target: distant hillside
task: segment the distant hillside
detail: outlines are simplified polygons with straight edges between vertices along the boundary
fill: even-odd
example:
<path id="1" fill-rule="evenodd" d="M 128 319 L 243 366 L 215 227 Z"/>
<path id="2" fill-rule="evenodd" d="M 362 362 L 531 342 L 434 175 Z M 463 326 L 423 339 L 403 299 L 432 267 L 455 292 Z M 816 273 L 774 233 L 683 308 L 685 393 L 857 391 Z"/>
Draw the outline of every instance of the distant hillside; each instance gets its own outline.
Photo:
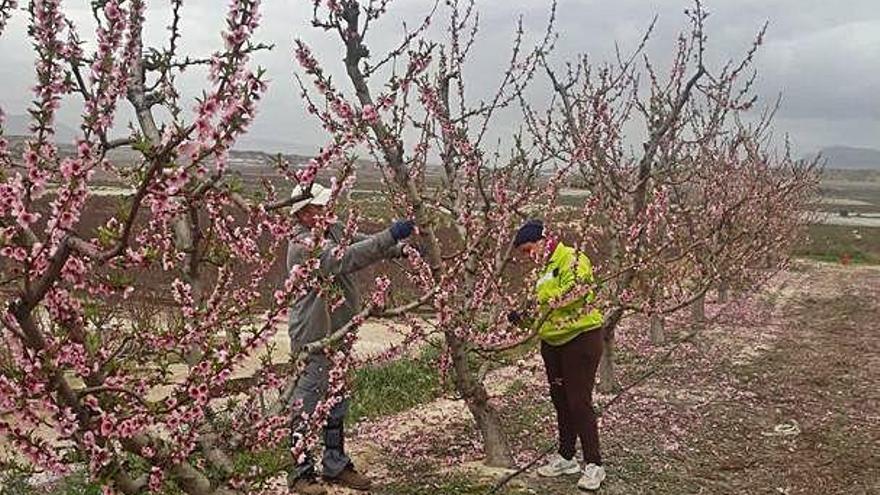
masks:
<path id="1" fill-rule="evenodd" d="M 25 136 L 30 135 L 30 127 L 33 122 L 29 115 L 6 115 L 3 128 L 4 134 L 8 136 Z M 73 143 L 79 133 L 73 128 L 60 122 L 56 122 L 55 129 L 55 133 L 56 141 L 62 143 Z"/>
<path id="2" fill-rule="evenodd" d="M 314 150 L 315 146 L 309 146 L 300 142 L 261 138 L 250 134 L 245 134 L 238 139 L 233 149 L 245 151 L 250 150 L 258 150 L 273 155 L 280 153 L 287 155 L 298 155 L 311 154 Z"/>
<path id="3" fill-rule="evenodd" d="M 869 148 L 863 148 L 840 146 L 826 147 L 820 151 L 821 156 L 826 160 L 826 168 L 831 169 L 844 169 L 853 170 L 857 169 L 880 170 L 880 150 Z"/>

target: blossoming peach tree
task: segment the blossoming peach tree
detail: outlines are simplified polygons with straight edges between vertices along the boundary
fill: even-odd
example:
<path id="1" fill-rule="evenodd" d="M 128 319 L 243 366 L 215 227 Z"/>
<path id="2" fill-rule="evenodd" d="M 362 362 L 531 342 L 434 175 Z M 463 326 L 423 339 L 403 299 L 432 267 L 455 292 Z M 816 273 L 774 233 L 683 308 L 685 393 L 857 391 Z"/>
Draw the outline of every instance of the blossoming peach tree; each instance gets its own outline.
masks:
<path id="1" fill-rule="evenodd" d="M 400 44 L 385 53 L 374 53 L 369 49 L 368 36 L 387 14 L 390 1 L 315 1 L 313 25 L 339 38 L 347 84 L 340 86 L 328 76 L 325 68 L 304 41 L 297 42 L 297 55 L 304 75 L 300 82 L 308 107 L 328 131 L 342 137 L 362 125 L 365 133 L 363 146 L 383 169 L 386 198 L 399 215 L 414 218 L 420 229 L 421 257 L 415 259 L 409 271 L 412 282 L 429 296 L 435 317 L 427 321 L 410 320 L 413 333 L 429 339 L 437 335 L 444 344 L 440 363 L 470 411 L 481 434 L 488 465 L 511 465 L 511 451 L 500 420 L 495 399 L 490 397 L 483 382 L 484 369 L 474 358 L 522 338 L 522 332 L 508 325 L 504 317 L 519 292 L 520 284 L 509 284 L 510 235 L 536 204 L 552 209 L 567 166 L 548 167 L 544 158 L 532 154 L 519 135 L 506 142 L 507 152 L 493 152 L 486 142 L 487 131 L 502 113 L 516 107 L 517 98 L 534 77 L 540 55 L 550 50 L 553 39 L 551 28 L 529 48 L 521 24 L 514 34 L 509 62 L 492 94 L 482 100 L 467 93 L 468 61 L 477 38 L 478 17 L 473 2 L 454 0 L 435 7 L 421 24 L 403 34 Z M 433 22 L 440 34 L 432 35 Z"/>
<path id="2" fill-rule="evenodd" d="M 793 160 L 789 152 L 775 153 L 771 130 L 774 106 L 762 114 L 747 114 L 755 105 L 753 58 L 764 37 L 763 29 L 743 59 L 729 62 L 712 71 L 704 60 L 707 40 L 704 24 L 709 15 L 698 0 L 687 14 L 691 26 L 678 37 L 678 48 L 667 71 L 659 70 L 644 52 L 654 25 L 629 57 L 618 55 L 617 61 L 603 66 L 591 66 L 585 55 L 561 77 L 545 62 L 544 68 L 558 98 L 544 114 L 524 105 L 526 119 L 535 142 L 549 155 L 577 165 L 577 183 L 589 192 L 583 207 L 573 214 L 582 249 L 599 254 L 598 269 L 603 282 L 598 288 L 606 316 L 604 328 L 606 343 L 600 374 L 600 389 L 608 393 L 618 387 L 613 370 L 614 332 L 623 316 L 642 313 L 652 317 L 654 342 L 662 342 L 661 316 L 692 306 L 695 318 L 702 319 L 705 293 L 718 286 L 723 300 L 730 285 L 742 290 L 753 289 L 773 273 L 764 261 L 770 258 L 778 269 L 804 231 L 806 213 L 816 193 L 818 178 L 816 163 Z M 625 142 L 626 131 L 644 125 L 645 141 L 633 152 Z"/>
<path id="3" fill-rule="evenodd" d="M 291 299 L 315 287 L 335 299 L 328 282 L 319 276 L 317 259 L 294 267 L 279 288 L 266 286 L 267 276 L 289 239 L 293 221 L 283 208 L 302 198 L 287 197 L 295 184 L 309 184 L 319 171 L 338 170 L 332 189 L 334 201 L 352 184 L 347 149 L 359 139 L 357 130 L 327 146 L 306 167 L 296 171 L 283 168 L 284 190 L 270 183 L 258 197 L 243 193 L 229 178 L 227 163 L 231 147 L 252 121 L 267 84 L 263 70 L 253 67 L 252 53 L 269 48 L 253 39 L 260 20 L 260 0 L 231 0 L 221 36 L 222 47 L 204 59 L 179 54 L 181 0 L 172 1 L 173 18 L 166 47 L 144 47 L 142 39 L 145 11 L 144 0 L 106 0 L 92 3 L 96 30 L 89 46 L 56 0 L 33 0 L 26 7 L 37 60 L 31 128 L 21 153 L 13 153 L 5 138 L 0 140 L 0 339 L 0 448 L 16 462 L 60 475 L 82 468 L 108 492 L 135 493 L 173 488 L 190 494 L 253 493 L 265 487 L 266 481 L 314 444 L 326 413 L 344 389 L 353 334 L 347 332 L 384 307 L 387 282 L 382 280 L 362 313 L 344 330 L 308 347 L 285 372 L 262 358 L 243 383 L 234 379 L 249 359 L 261 354 L 285 318 Z M 256 462 L 254 452 L 288 444 L 290 428 L 288 400 L 304 353 L 326 351 L 334 364 L 332 393 L 310 417 L 299 418 L 311 426 L 272 470 Z M 99 227 L 88 232 L 81 226 L 92 199 L 95 173 L 126 186 L 132 191 Z M 63 100 L 78 100 L 83 109 L 72 153 L 58 147 L 54 134 L 56 112 Z M 198 66 L 205 72 L 205 90 L 192 104 L 179 94 L 176 82 L 182 70 Z M 111 139 L 118 109 L 127 100 L 137 120 L 125 137 Z M 123 146 L 137 152 L 131 164 L 108 159 L 108 153 Z M 3 1 L 0 29 L 14 12 L 16 2 Z M 149 305 L 159 286 L 165 307 Z M 350 218 L 345 231 L 353 236 L 357 218 Z M 337 220 L 328 214 L 315 229 Z"/>

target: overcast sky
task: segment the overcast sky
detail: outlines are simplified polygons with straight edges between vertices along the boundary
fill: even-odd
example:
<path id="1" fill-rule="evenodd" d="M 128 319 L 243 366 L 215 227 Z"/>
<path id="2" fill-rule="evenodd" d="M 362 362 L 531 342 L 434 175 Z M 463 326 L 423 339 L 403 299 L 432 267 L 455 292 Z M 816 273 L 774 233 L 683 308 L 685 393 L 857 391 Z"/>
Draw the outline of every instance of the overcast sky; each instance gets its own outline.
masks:
<path id="1" fill-rule="evenodd" d="M 780 92 L 784 103 L 777 121 L 778 133 L 790 133 L 799 153 L 830 145 L 880 146 L 880 0 L 704 0 L 711 14 L 708 26 L 710 61 L 717 62 L 741 55 L 765 20 L 771 25 L 756 63 L 760 74 L 758 92 L 764 103 L 770 103 Z M 244 147 L 282 147 L 289 151 L 310 152 L 325 142 L 318 126 L 305 114 L 292 78 L 295 68 L 292 55 L 292 41 L 299 37 L 310 43 L 331 71 L 339 73 L 341 56 L 336 38 L 309 26 L 311 0 L 264 0 L 264 18 L 258 39 L 277 45 L 274 50 L 256 58 L 267 70 L 272 83 Z M 667 60 L 678 31 L 687 25 L 682 11 L 692 4 L 687 0 L 559 0 L 557 29 L 561 38 L 552 59 L 558 63 L 586 51 L 594 61 L 609 58 L 617 41 L 624 49 L 634 47 L 654 14 L 660 15 L 658 29 L 648 52 L 659 60 Z M 478 96 L 496 83 L 507 58 L 517 16 L 523 15 L 530 35 L 538 37 L 547 19 L 548 0 L 476 0 L 481 14 L 481 30 L 470 71 L 464 75 Z M 31 99 L 29 88 L 33 83 L 33 54 L 27 34 L 27 12 L 17 11 L 0 41 L 0 104 L 7 115 L 24 114 Z M 226 2 L 219 0 L 184 0 L 183 49 L 194 55 L 206 55 L 218 47 Z M 403 20 L 413 21 L 426 14 L 432 2 L 424 0 L 395 0 L 386 19 L 367 39 L 375 47 L 389 46 L 399 37 Z M 164 28 L 170 20 L 168 1 L 148 1 L 147 39 L 158 43 L 164 39 Z M 85 39 L 91 26 L 87 0 L 63 0 L 69 16 L 81 27 Z M 184 81 L 184 94 L 195 95 L 204 87 L 203 73 L 193 72 Z M 75 127 L 78 107 L 67 103 L 60 112 L 60 121 Z M 513 118 L 503 123 L 511 129 L 518 124 Z M 122 113 L 122 121 L 131 115 Z"/>

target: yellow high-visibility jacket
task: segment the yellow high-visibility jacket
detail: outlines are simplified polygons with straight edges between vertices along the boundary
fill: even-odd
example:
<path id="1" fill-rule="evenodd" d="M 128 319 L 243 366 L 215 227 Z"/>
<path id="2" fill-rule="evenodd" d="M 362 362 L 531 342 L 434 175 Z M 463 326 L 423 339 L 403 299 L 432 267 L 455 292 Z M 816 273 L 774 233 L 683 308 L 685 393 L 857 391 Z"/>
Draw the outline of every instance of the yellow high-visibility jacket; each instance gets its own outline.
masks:
<path id="1" fill-rule="evenodd" d="M 549 311 L 549 315 L 538 330 L 538 336 L 550 345 L 559 346 L 571 341 L 581 333 L 597 329 L 603 324 L 604 318 L 600 309 L 596 308 L 589 310 L 588 305 L 595 301 L 595 293 L 591 290 L 583 295 L 571 294 L 571 300 L 567 297 L 579 284 L 593 284 L 592 264 L 587 256 L 560 242 L 556 247 L 536 285 L 536 293 L 539 306 L 538 318 L 542 317 Z"/>

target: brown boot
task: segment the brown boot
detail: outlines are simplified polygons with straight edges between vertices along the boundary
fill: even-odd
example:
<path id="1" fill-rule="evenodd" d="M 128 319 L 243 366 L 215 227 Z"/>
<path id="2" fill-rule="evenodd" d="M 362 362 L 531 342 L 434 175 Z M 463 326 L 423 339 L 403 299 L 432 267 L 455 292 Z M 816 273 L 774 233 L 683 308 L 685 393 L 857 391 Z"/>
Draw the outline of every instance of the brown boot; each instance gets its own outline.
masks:
<path id="1" fill-rule="evenodd" d="M 357 472 L 352 465 L 348 465 L 341 473 L 334 477 L 324 477 L 327 482 L 335 484 L 358 491 L 366 491 L 372 489 L 372 481 L 367 477 Z"/>
<path id="2" fill-rule="evenodd" d="M 327 495 L 328 493 L 327 489 L 320 483 L 319 483 L 315 477 L 301 477 L 289 482 L 289 488 L 294 494 L 303 495 Z"/>

